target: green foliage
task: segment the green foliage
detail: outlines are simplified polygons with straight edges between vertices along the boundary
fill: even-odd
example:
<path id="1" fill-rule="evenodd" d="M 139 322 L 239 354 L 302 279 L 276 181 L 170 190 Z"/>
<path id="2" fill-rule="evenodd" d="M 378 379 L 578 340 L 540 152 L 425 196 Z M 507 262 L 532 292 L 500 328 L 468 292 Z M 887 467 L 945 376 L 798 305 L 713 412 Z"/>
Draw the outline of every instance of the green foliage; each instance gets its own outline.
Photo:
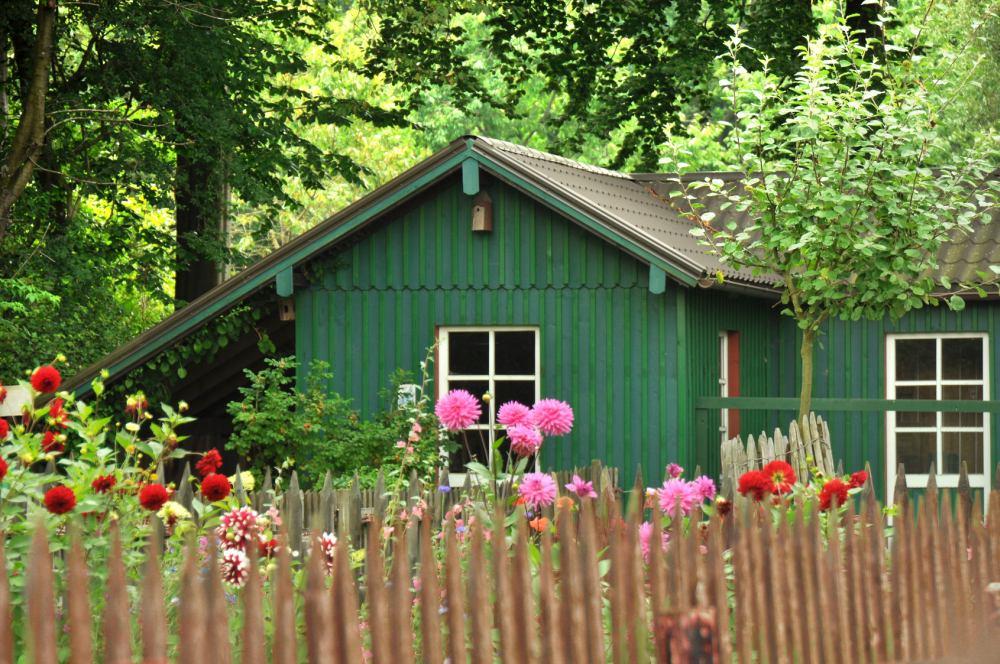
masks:
<path id="1" fill-rule="evenodd" d="M 227 410 L 233 418 L 234 432 L 225 447 L 239 454 L 254 472 L 262 475 L 265 469 L 296 470 L 303 488 L 321 488 L 327 470 L 337 479 L 338 485 L 347 485 L 356 473 L 365 485 L 372 485 L 379 470 L 383 469 L 391 478 L 408 475 L 409 468 L 416 468 L 423 478 L 432 477 L 438 452 L 436 441 L 425 437 L 415 443 L 412 455 L 406 455 L 406 447 L 397 447 L 397 441 L 405 441 L 413 420 L 406 408 L 391 407 L 370 420 L 362 419 L 349 400 L 327 389 L 332 376 L 326 363 L 315 361 L 310 365 L 301 390 L 295 387 L 295 371 L 300 365 L 294 358 L 268 359 L 264 370 L 246 373 L 251 385 L 240 389 L 242 400 L 228 404 Z"/>
<path id="2" fill-rule="evenodd" d="M 761 74 L 748 71 L 741 63 L 746 46 L 738 29 L 728 43 L 730 72 L 721 85 L 729 91 L 732 107 L 725 138 L 738 160 L 734 169 L 749 173 L 739 187 L 714 178 L 681 186 L 680 205 L 700 226 L 693 231 L 723 262 L 775 280 L 781 291 L 782 312 L 793 317 L 803 332 L 803 386 L 811 381 L 811 340 L 827 319 L 895 318 L 951 294 L 952 283 L 934 281 L 938 252 L 943 243 L 989 221 L 1000 183 L 990 177 L 993 165 L 980 147 L 958 150 L 940 129 L 939 117 L 961 82 L 924 79 L 922 68 L 914 65 L 917 29 L 889 30 L 884 19 L 878 22 L 885 59 L 873 54 L 871 38 L 862 45 L 843 18 L 822 26 L 803 53 L 804 66 L 788 84 L 769 72 L 767 59 Z M 713 225 L 716 214 L 706 209 L 706 200 L 715 198 L 716 208 L 748 211 L 753 221 L 747 227 Z M 958 296 L 945 300 L 956 309 L 964 303 Z"/>

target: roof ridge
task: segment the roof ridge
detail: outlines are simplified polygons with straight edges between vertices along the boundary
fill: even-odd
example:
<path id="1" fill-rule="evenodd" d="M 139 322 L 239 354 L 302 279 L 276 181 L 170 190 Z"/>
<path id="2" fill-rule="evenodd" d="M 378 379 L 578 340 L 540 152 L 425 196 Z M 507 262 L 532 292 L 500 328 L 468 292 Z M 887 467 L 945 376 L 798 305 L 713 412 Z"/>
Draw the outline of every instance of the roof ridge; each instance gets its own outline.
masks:
<path id="1" fill-rule="evenodd" d="M 632 180 L 631 174 L 585 163 L 511 142 L 486 136 L 474 135 L 473 139 L 485 142 L 497 149 L 510 153 L 534 158 L 571 167 L 588 172 L 614 177 L 626 180 Z"/>

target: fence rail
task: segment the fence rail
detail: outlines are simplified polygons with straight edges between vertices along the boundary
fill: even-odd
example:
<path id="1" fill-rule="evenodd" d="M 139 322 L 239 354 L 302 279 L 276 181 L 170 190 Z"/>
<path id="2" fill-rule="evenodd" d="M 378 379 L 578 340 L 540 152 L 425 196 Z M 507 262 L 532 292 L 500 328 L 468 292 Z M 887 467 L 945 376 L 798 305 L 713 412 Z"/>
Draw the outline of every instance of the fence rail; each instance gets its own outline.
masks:
<path id="1" fill-rule="evenodd" d="M 402 554 L 385 559 L 378 521 L 371 523 L 363 575 L 350 569 L 347 540 L 338 542 L 331 562 L 317 546 L 309 552 L 302 585 L 293 584 L 293 563 L 286 547 L 280 549 L 271 581 L 263 586 L 255 563 L 235 605 L 228 600 L 214 558 L 205 565 L 192 544 L 182 573 L 179 607 L 164 597 L 157 542 L 150 543 L 145 574 L 137 598 L 127 591 L 120 545 L 113 544 L 99 639 L 91 631 L 86 562 L 79 537 L 74 538 L 59 613 L 47 531 L 36 530 L 28 574 L 27 642 L 37 664 L 53 664 L 66 645 L 74 662 L 131 662 L 136 650 L 144 662 L 199 661 L 207 654 L 219 662 L 376 662 L 535 662 L 772 662 L 893 661 L 993 661 L 1000 641 L 1000 493 L 991 493 L 991 518 L 985 520 L 976 500 L 954 510 L 949 494 L 930 489 L 919 503 L 901 503 L 891 539 L 886 536 L 884 515 L 870 492 L 857 512 L 852 500 L 843 512 L 803 520 L 804 509 L 776 521 L 762 506 L 742 502 L 743 509 L 710 519 L 706 528 L 686 529 L 675 519 L 665 551 L 655 520 L 644 563 L 639 508 L 625 516 L 614 492 L 604 491 L 599 501 L 583 502 L 580 510 L 559 509 L 554 533 L 529 534 L 523 520 L 509 543 L 500 518 L 491 538 L 476 524 L 463 536 L 450 527 L 439 544 L 432 539 L 428 512 L 417 541 L 409 541 L 411 529 L 397 528 L 392 550 L 417 549 L 419 564 L 414 568 Z M 14 662 L 7 575 L 0 574 L 0 664 Z M 240 627 L 237 639 L 230 636 L 230 620 Z"/>

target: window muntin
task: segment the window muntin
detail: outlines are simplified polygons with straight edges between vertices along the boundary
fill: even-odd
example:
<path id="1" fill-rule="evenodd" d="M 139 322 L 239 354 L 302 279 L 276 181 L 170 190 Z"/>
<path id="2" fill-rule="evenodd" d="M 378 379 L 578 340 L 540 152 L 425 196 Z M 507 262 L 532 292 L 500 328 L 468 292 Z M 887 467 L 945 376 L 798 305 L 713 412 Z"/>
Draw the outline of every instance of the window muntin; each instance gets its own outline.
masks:
<path id="1" fill-rule="evenodd" d="M 458 434 L 459 450 L 450 456 L 449 471 L 454 474 L 465 473 L 465 464 L 474 459 L 488 465 L 491 460 L 493 444 L 496 438 L 496 410 L 507 401 L 519 401 L 530 407 L 540 397 L 539 374 L 539 330 L 533 327 L 451 327 L 439 328 L 439 349 L 440 367 L 438 392 L 440 396 L 454 389 L 464 389 L 480 399 L 487 391 L 491 396 L 489 403 L 481 403 L 483 413 L 478 423 Z M 507 455 L 506 442 L 499 452 Z"/>
<path id="2" fill-rule="evenodd" d="M 988 371 L 988 340 L 985 334 L 942 334 L 938 335 L 901 335 L 888 337 L 887 398 L 894 399 L 961 400 L 985 400 L 989 398 Z M 894 473 L 896 464 L 903 463 L 909 476 L 926 477 L 931 463 L 935 464 L 938 474 L 957 476 L 964 460 L 974 486 L 985 479 L 985 469 L 988 461 L 989 417 L 982 413 L 930 413 L 896 412 L 888 414 L 889 470 Z"/>

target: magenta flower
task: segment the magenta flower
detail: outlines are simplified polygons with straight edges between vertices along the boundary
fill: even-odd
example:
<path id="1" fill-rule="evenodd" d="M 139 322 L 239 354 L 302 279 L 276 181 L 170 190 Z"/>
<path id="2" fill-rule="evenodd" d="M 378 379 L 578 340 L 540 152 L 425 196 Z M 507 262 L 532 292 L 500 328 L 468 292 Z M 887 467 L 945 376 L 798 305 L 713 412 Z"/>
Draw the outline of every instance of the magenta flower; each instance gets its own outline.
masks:
<path id="1" fill-rule="evenodd" d="M 675 463 L 671 463 L 666 466 L 666 471 L 670 478 L 679 478 L 683 474 L 684 470 L 681 466 Z"/>
<path id="2" fill-rule="evenodd" d="M 701 498 L 701 500 L 713 500 L 716 494 L 716 487 L 714 481 L 709 477 L 702 475 L 690 482 L 690 484 Z"/>
<path id="3" fill-rule="evenodd" d="M 589 481 L 585 481 L 577 475 L 575 473 L 571 482 L 565 485 L 566 489 L 581 498 L 597 498 L 597 494 L 593 487 L 593 483 Z"/>
<path id="4" fill-rule="evenodd" d="M 500 406 L 497 412 L 497 421 L 502 425 L 509 427 L 516 425 L 531 425 L 531 409 L 527 406 L 521 403 L 514 401 L 504 403 Z"/>
<path id="5" fill-rule="evenodd" d="M 557 496 L 557 486 L 552 477 L 544 473 L 533 472 L 524 474 L 518 489 L 519 494 L 526 504 L 535 509 L 553 504 Z"/>
<path id="6" fill-rule="evenodd" d="M 479 400 L 466 390 L 451 390 L 439 400 L 435 407 L 435 413 L 446 429 L 453 431 L 464 429 L 478 421 L 482 412 Z"/>
<path id="7" fill-rule="evenodd" d="M 686 481 L 675 478 L 664 482 L 662 487 L 659 491 L 659 503 L 661 511 L 672 516 L 676 514 L 678 510 L 685 515 L 689 514 L 692 508 L 700 499 L 696 489 Z"/>
<path id="8" fill-rule="evenodd" d="M 520 457 L 527 457 L 537 453 L 541 446 L 543 438 L 541 433 L 535 427 L 519 424 L 515 424 L 507 427 L 506 434 L 511 445 L 511 449 L 514 454 Z"/>
<path id="9" fill-rule="evenodd" d="M 532 421 L 544 434 L 560 436 L 571 432 L 574 418 L 573 410 L 568 403 L 555 399 L 542 399 L 535 403 L 532 409 Z"/>
<path id="10" fill-rule="evenodd" d="M 649 563 L 651 538 L 653 533 L 653 524 L 647 521 L 642 524 L 639 529 L 640 542 L 643 558 L 645 562 Z M 666 552 L 670 539 L 670 532 L 664 529 L 661 533 L 661 549 Z"/>

